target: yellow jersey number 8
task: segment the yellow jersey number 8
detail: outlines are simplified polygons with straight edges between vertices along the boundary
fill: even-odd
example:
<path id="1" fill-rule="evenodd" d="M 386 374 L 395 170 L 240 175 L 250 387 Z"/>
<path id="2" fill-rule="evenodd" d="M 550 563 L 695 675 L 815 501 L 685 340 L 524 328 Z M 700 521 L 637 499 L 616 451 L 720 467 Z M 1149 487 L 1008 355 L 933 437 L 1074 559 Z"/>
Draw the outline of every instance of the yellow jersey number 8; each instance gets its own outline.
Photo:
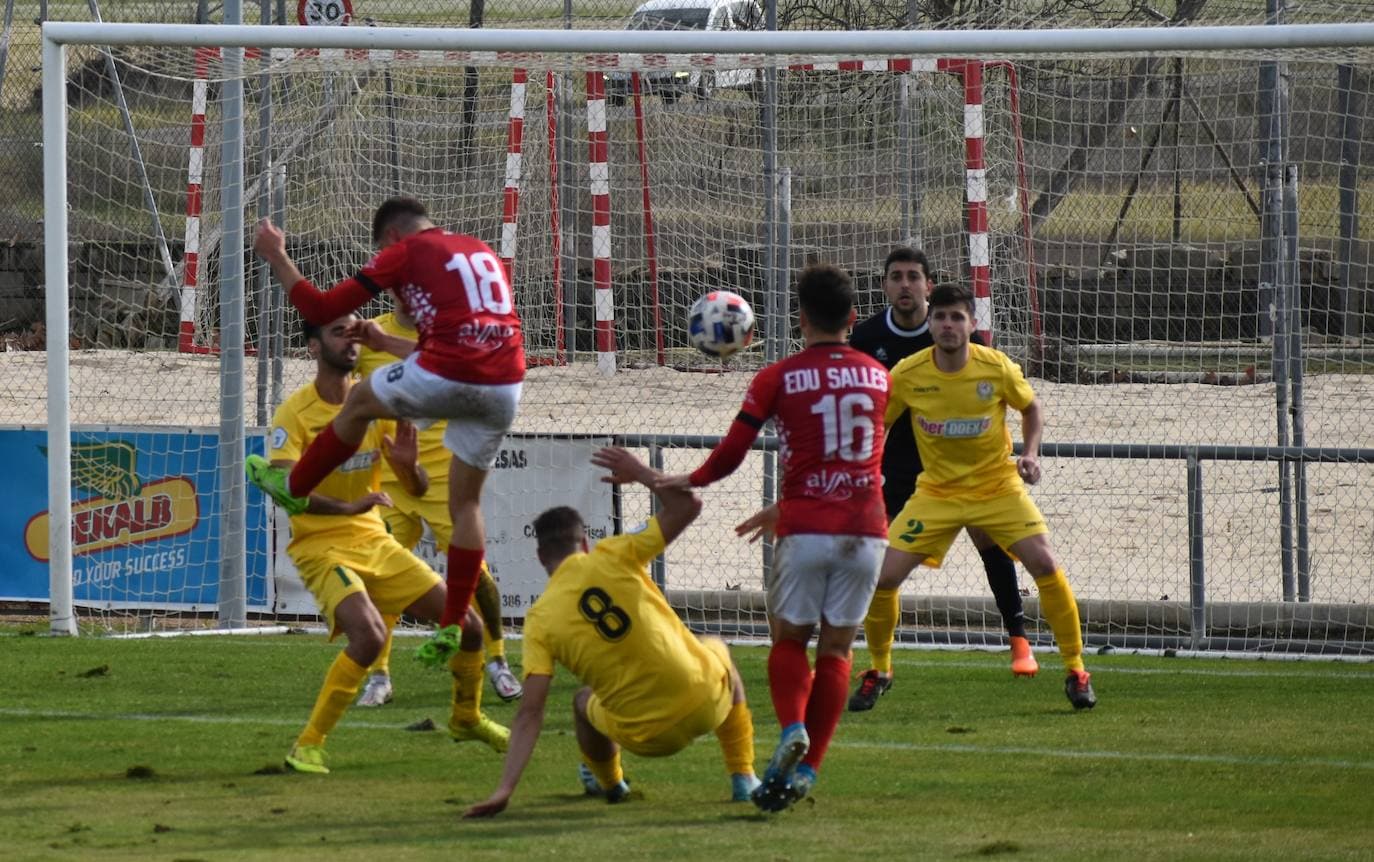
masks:
<path id="1" fill-rule="evenodd" d="M 579 598 L 578 607 L 584 618 L 590 622 L 601 637 L 612 642 L 622 639 L 631 630 L 632 622 L 626 611 L 616 605 L 608 593 L 597 587 L 591 587 L 584 591 Z"/>

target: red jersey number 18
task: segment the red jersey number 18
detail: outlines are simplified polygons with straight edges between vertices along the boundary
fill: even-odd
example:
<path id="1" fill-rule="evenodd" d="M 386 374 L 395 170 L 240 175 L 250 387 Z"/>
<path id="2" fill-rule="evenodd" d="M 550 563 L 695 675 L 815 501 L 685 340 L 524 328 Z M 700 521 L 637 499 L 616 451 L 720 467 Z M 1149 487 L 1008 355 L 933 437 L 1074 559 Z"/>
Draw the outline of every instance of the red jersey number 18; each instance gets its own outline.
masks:
<path id="1" fill-rule="evenodd" d="M 484 311 L 500 315 L 510 314 L 513 304 L 509 289 L 506 284 L 502 265 L 494 255 L 486 252 L 479 252 L 471 255 L 456 252 L 444 268 L 449 271 L 456 271 L 461 277 L 469 306 L 474 313 Z"/>

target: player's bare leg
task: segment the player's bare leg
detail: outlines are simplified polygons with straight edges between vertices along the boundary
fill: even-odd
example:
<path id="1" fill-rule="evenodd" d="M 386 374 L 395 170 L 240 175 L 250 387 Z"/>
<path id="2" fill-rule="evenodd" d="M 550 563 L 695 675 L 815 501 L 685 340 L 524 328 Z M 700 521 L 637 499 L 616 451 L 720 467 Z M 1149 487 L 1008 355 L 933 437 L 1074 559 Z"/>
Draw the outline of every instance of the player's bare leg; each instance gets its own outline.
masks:
<path id="1" fill-rule="evenodd" d="M 574 695 L 573 706 L 575 730 L 583 761 L 579 766 L 579 778 L 587 795 L 606 798 L 607 802 L 612 804 L 624 801 L 628 796 L 630 788 L 624 777 L 620 759 L 620 748 L 615 742 L 594 727 L 587 716 L 587 705 L 592 695 L 591 687 L 583 687 Z"/>
<path id="2" fill-rule="evenodd" d="M 1009 551 L 1022 561 L 1035 580 L 1042 613 L 1052 629 L 1067 674 L 1065 686 L 1066 695 L 1075 709 L 1089 709 L 1096 705 L 1096 697 L 1082 659 L 1082 629 L 1074 593 L 1055 557 L 1046 533 L 1024 538 L 1010 547 Z"/>
<path id="3" fill-rule="evenodd" d="M 465 616 L 471 604 L 480 575 L 484 554 L 484 523 L 480 506 L 480 495 L 488 471 L 468 464 L 455 456 L 451 460 L 449 483 L 449 507 L 453 530 L 448 552 L 447 595 L 438 630 L 430 641 L 422 647 L 422 660 L 429 664 L 443 663 L 457 645 L 453 623 Z"/>

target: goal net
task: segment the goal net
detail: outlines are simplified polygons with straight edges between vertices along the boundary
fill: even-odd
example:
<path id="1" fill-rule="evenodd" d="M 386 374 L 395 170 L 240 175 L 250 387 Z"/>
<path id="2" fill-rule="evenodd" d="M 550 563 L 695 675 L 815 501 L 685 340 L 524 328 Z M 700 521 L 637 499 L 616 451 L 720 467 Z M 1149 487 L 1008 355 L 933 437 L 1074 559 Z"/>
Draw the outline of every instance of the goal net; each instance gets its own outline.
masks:
<path id="1" fill-rule="evenodd" d="M 1138 49 L 1045 33 L 707 34 L 578 32 L 576 45 L 552 33 L 217 28 L 216 38 L 178 28 L 63 25 L 66 59 L 60 152 L 65 188 L 70 314 L 49 322 L 49 386 L 69 387 L 71 540 L 41 550 L 70 569 L 75 619 L 96 631 L 251 624 L 309 617 L 314 609 L 293 582 L 280 518 L 237 478 L 235 460 L 260 449 L 275 406 L 313 375 L 294 312 L 244 247 L 256 218 L 282 222 L 299 268 L 322 286 L 352 273 L 371 254 L 368 224 L 377 202 L 398 191 L 425 199 L 439 224 L 484 238 L 509 263 L 532 359 L 520 417 L 488 502 L 489 552 L 514 621 L 543 586 L 523 529 L 539 506 L 578 500 L 607 532 L 649 515 L 647 493 L 600 494 L 585 456 L 601 441 L 629 442 L 671 473 L 692 469 L 733 418 L 753 369 L 796 346 L 787 295 L 790 277 L 809 260 L 834 261 L 856 275 L 863 316 L 883 310 L 882 259 L 895 245 L 923 246 L 941 279 L 969 283 L 979 298 L 979 328 L 1025 366 L 1046 410 L 1047 478 L 1035 492 L 1081 604 L 1090 643 L 1223 649 L 1368 650 L 1369 553 L 1348 537 L 1368 534 L 1369 495 L 1365 248 L 1358 208 L 1369 72 L 1366 28 L 1287 30 L 1310 49 L 1259 47 L 1251 28 L 1219 28 L 1209 42 L 1188 31 L 1127 30 Z M 770 555 L 733 537 L 732 527 L 762 505 L 777 477 L 771 454 L 758 450 L 734 477 L 706 491 L 706 513 L 654 568 L 669 597 L 692 626 L 735 634 L 764 632 L 761 577 Z M 999 645 L 1005 633 L 973 547 L 961 539 L 940 571 L 919 570 L 905 587 L 903 639 Z M 720 286 L 741 292 L 760 311 L 759 347 L 723 365 L 688 349 L 684 310 L 701 293 Z M 1026 609 L 1039 643 L 1050 643 L 1023 570 Z M 42 444 L 42 391 L 33 389 L 29 433 Z M 60 516 L 29 523 L 35 538 Z"/>

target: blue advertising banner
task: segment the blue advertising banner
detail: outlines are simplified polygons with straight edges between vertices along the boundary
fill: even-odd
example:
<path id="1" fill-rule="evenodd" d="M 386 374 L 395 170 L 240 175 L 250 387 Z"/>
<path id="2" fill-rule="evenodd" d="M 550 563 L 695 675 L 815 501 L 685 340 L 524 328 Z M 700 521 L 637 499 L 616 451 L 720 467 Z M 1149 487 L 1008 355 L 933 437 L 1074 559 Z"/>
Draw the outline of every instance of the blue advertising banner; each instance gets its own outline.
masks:
<path id="1" fill-rule="evenodd" d="M 218 502 L 218 435 L 212 431 L 170 431 L 165 428 L 118 428 L 91 431 L 74 430 L 72 447 L 74 600 L 78 605 L 118 608 L 204 609 L 217 603 L 220 558 L 220 510 Z M 6 464 L 8 492 L 0 497 L 0 522 L 8 539 L 0 544 L 0 600 L 46 601 L 49 595 L 47 468 L 46 432 L 39 430 L 0 430 L 0 463 Z M 250 609 L 263 609 L 269 601 L 268 521 L 262 494 L 247 494 L 247 600 Z M 263 438 L 251 434 L 247 439 L 247 452 L 263 454 Z"/>

